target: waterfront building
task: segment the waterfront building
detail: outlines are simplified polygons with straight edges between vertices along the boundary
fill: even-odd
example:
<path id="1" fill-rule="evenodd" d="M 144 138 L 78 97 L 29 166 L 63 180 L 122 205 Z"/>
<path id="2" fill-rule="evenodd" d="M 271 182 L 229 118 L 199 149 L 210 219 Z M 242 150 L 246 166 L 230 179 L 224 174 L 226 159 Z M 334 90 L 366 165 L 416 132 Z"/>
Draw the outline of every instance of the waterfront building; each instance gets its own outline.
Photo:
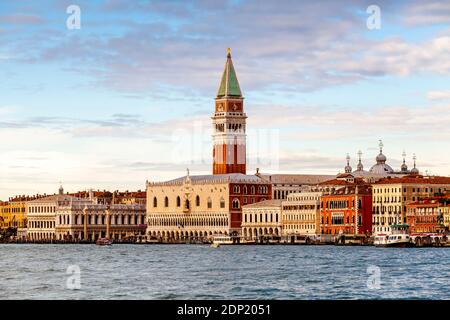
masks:
<path id="1" fill-rule="evenodd" d="M 415 202 L 425 198 L 433 197 L 445 193 L 446 190 L 450 190 L 450 177 L 428 176 L 424 176 L 415 174 L 397 178 L 385 178 L 373 184 L 373 213 L 372 217 L 373 221 L 373 234 L 390 234 L 391 230 L 390 225 L 397 224 L 406 223 L 406 209 L 407 204 Z"/>
<path id="2" fill-rule="evenodd" d="M 440 217 L 442 218 L 445 231 L 449 232 L 450 230 L 450 193 L 445 195 L 441 200 L 440 198 L 440 204 L 438 208 Z"/>
<path id="3" fill-rule="evenodd" d="M 60 203 L 69 202 L 75 197 L 64 194 L 64 191 L 61 185 L 58 194 L 41 197 L 27 202 L 28 211 L 27 228 L 26 237 L 31 240 L 45 241 L 56 239 L 55 226 L 56 228 L 56 208 Z"/>
<path id="4" fill-rule="evenodd" d="M 315 235 L 320 234 L 320 205 L 323 192 L 319 191 L 313 191 L 309 192 L 295 193 L 287 195 L 287 200 L 282 201 L 282 215 L 283 235 L 287 237 L 298 235 Z"/>
<path id="5" fill-rule="evenodd" d="M 334 235 L 343 234 L 370 234 L 372 229 L 372 190 L 370 185 L 356 184 L 352 186 L 342 187 L 323 194 L 321 198 L 321 234 L 330 234 Z"/>
<path id="6" fill-rule="evenodd" d="M 332 175 L 325 175 L 303 174 L 269 174 L 259 173 L 258 169 L 256 175 L 260 177 L 268 182 L 272 184 L 272 199 L 279 199 L 283 200 L 287 199 L 288 195 L 293 193 L 297 193 L 307 191 L 321 183 L 332 179 L 336 176 Z"/>
<path id="7" fill-rule="evenodd" d="M 87 199 L 73 198 L 69 201 L 59 202 L 56 211 L 55 235 L 57 240 L 87 240 L 94 241 L 100 238 L 107 238 L 115 240 L 122 240 L 145 234 L 146 227 L 145 222 L 145 205 L 133 203 L 134 204 L 109 204 L 97 203 L 93 200 Z"/>
<path id="8" fill-rule="evenodd" d="M 0 202 L 0 229 L 11 228 L 25 228 L 27 223 L 27 216 L 26 197 L 22 196 L 18 196 L 9 199 L 7 202 Z"/>
<path id="9" fill-rule="evenodd" d="M 418 201 L 410 203 L 406 205 L 406 220 L 408 225 L 411 233 L 441 233 L 445 231 L 444 221 L 443 216 L 439 210 L 441 205 L 439 197 L 434 198 L 422 199 Z"/>
<path id="10" fill-rule="evenodd" d="M 242 213 L 243 217 L 242 222 L 242 236 L 246 239 L 257 239 L 261 237 L 276 237 L 281 236 L 282 232 L 281 204 L 281 200 L 267 200 L 243 206 Z"/>
<path id="11" fill-rule="evenodd" d="M 271 186 L 257 176 L 245 175 L 240 173 L 217 175 L 190 176 L 188 172 L 186 176 L 169 181 L 147 183 L 147 232 L 150 236 L 176 240 L 192 238 L 204 238 L 214 234 L 223 234 L 240 233 L 242 218 L 242 206 L 270 199 L 271 195 Z"/>
<path id="12" fill-rule="evenodd" d="M 188 170 L 187 176 L 164 182 L 147 182 L 147 235 L 168 240 L 203 239 L 214 234 L 240 234 L 242 219 L 242 206 L 270 199 L 272 194 L 271 184 L 258 176 L 246 174 L 246 116 L 244 112 L 243 97 L 232 61 L 230 51 L 228 50 L 224 69 L 215 101 L 215 111 L 212 118 L 213 130 L 213 155 L 212 175 L 190 175 Z"/>

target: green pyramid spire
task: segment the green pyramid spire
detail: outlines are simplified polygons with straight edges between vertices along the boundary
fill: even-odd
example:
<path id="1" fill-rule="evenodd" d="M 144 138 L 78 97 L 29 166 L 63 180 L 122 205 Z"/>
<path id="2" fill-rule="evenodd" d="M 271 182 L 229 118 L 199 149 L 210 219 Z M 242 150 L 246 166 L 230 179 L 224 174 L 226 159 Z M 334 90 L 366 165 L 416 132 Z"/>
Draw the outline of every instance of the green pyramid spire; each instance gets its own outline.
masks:
<path id="1" fill-rule="evenodd" d="M 217 94 L 217 98 L 228 97 L 242 97 L 242 95 L 239 84 L 234 67 L 232 62 L 230 50 L 228 47 L 227 54 L 227 58 L 224 70 L 219 88 Z"/>

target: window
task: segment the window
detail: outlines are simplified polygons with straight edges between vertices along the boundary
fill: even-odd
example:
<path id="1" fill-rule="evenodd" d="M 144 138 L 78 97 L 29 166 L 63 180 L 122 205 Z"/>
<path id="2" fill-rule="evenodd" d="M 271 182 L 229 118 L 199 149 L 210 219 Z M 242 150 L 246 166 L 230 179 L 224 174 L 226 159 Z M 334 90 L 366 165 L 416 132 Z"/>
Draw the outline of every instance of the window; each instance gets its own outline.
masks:
<path id="1" fill-rule="evenodd" d="M 247 194 L 247 186 L 244 186 L 243 189 L 243 193 L 246 194 Z"/>
<path id="2" fill-rule="evenodd" d="M 197 194 L 196 199 L 196 205 L 197 207 L 200 206 L 200 198 Z"/>
<path id="3" fill-rule="evenodd" d="M 238 209 L 240 208 L 240 204 L 238 199 L 234 199 L 232 202 L 232 208 L 234 209 Z"/>
<path id="4" fill-rule="evenodd" d="M 177 205 L 177 207 L 180 207 L 181 205 L 181 200 L 179 196 L 177 196 L 177 201 L 176 199 Z"/>
<path id="5" fill-rule="evenodd" d="M 153 207 L 157 207 L 157 199 L 155 196 L 153 199 Z"/>
<path id="6" fill-rule="evenodd" d="M 235 185 L 233 188 L 233 192 L 236 194 L 239 194 L 240 192 L 240 187 Z"/>
<path id="7" fill-rule="evenodd" d="M 167 207 L 169 206 L 169 201 L 167 196 L 166 195 L 164 202 L 164 206 Z"/>
<path id="8" fill-rule="evenodd" d="M 220 204 L 220 208 L 225 208 L 225 200 L 222 198 L 221 197 Z"/>
<path id="9" fill-rule="evenodd" d="M 212 202 L 211 198 L 208 198 L 207 201 L 207 208 L 210 209 L 212 208 Z"/>

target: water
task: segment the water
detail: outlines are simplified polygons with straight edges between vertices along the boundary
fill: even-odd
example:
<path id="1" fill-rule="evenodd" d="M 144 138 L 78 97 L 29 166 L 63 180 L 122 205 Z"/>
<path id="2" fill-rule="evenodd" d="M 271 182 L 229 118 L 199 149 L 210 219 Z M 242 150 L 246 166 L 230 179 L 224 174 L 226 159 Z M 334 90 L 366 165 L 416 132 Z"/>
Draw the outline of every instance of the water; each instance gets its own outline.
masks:
<path id="1" fill-rule="evenodd" d="M 413 248 L 407 249 L 364 247 L 313 246 L 223 246 L 215 249 L 204 245 L 114 245 L 108 248 L 92 245 L 45 245 L 29 244 L 25 245 L 3 244 L 0 248 L 0 299 L 225 299 L 450 299 L 450 248 Z M 80 268 L 81 289 L 75 290 L 67 289 L 67 281 L 71 275 L 66 273 L 67 268 L 73 264 Z M 377 283 L 377 269 L 380 277 Z"/>

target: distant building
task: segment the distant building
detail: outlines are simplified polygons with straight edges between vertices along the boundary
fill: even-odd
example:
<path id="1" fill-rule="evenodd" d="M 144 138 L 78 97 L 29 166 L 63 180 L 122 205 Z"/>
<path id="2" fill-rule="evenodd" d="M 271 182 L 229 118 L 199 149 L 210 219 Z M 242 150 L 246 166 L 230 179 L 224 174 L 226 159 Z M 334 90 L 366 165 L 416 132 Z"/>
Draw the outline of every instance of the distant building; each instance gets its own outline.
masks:
<path id="1" fill-rule="evenodd" d="M 367 185 L 357 185 L 343 187 L 322 195 L 321 200 L 321 233 L 334 235 L 345 234 L 370 234 L 372 229 L 372 193 L 371 186 Z"/>
<path id="2" fill-rule="evenodd" d="M 222 234 L 241 233 L 242 207 L 247 204 L 251 204 L 270 199 L 271 195 L 271 185 L 256 176 L 235 173 L 235 174 L 187 176 L 169 181 L 147 183 L 147 234 L 154 237 L 178 240 L 193 238 L 204 238 L 216 234 Z"/>
<path id="3" fill-rule="evenodd" d="M 270 237 L 281 236 L 282 232 L 281 202 L 282 200 L 267 200 L 256 203 L 247 205 L 243 207 L 242 236 L 246 239 L 258 239 L 263 236 Z"/>
<path id="4" fill-rule="evenodd" d="M 137 203 L 127 204 L 117 204 L 115 199 L 115 193 L 111 193 L 112 197 L 109 199 L 105 192 L 96 195 L 91 191 L 86 198 L 82 192 L 77 194 L 83 197 L 77 197 L 64 193 L 61 186 L 58 194 L 44 197 L 39 197 L 34 200 L 28 201 L 26 205 L 28 214 L 27 228 L 23 235 L 28 239 L 34 241 L 65 240 L 81 240 L 85 239 L 85 235 L 84 231 L 86 227 L 86 239 L 93 240 L 106 236 L 106 210 L 110 210 L 110 238 L 120 240 L 127 236 L 140 235 L 144 234 L 146 229 L 145 220 L 145 205 Z M 123 202 L 119 198 L 118 202 Z M 84 222 L 86 216 L 86 226 Z"/>
<path id="5" fill-rule="evenodd" d="M 443 216 L 439 210 L 441 205 L 438 198 L 429 198 L 406 204 L 406 220 L 409 227 L 411 233 L 441 233 L 445 231 L 444 220 Z"/>
<path id="6" fill-rule="evenodd" d="M 25 198 L 19 197 L 11 198 L 6 202 L 0 202 L 0 229 L 13 228 L 25 228 L 27 224 L 27 210 Z"/>
<path id="7" fill-rule="evenodd" d="M 406 214 L 407 204 L 419 201 L 421 199 L 432 197 L 436 195 L 443 194 L 446 190 L 450 190 L 450 177 L 429 176 L 415 175 L 410 175 L 402 177 L 382 179 L 373 184 L 373 213 L 372 217 L 373 221 L 373 234 L 390 234 L 391 230 L 390 225 L 396 224 L 407 223 Z"/>
<path id="8" fill-rule="evenodd" d="M 297 193 L 307 191 L 311 188 L 325 181 L 331 180 L 336 176 L 332 175 L 325 175 L 303 174 L 266 174 L 257 172 L 256 175 L 260 177 L 268 182 L 272 184 L 272 199 L 279 199 L 283 200 L 287 199 L 288 195 L 293 193 Z"/>
<path id="9" fill-rule="evenodd" d="M 322 192 L 303 192 L 301 193 L 297 193 L 289 194 L 286 201 L 285 199 L 282 203 L 282 213 L 283 235 L 287 237 L 298 235 L 315 235 L 320 234 L 320 207 Z"/>
<path id="10" fill-rule="evenodd" d="M 376 163 L 371 166 L 369 170 L 365 170 L 361 159 L 362 153 L 361 151 L 358 151 L 358 162 L 355 170 L 351 167 L 350 162 L 350 157 L 347 153 L 346 161 L 346 165 L 344 168 L 344 174 L 351 176 L 356 179 L 362 179 L 366 182 L 373 183 L 381 179 L 389 177 L 401 177 L 409 175 L 416 175 L 420 173 L 416 166 L 416 157 L 414 153 L 413 158 L 413 162 L 414 160 L 413 168 L 409 171 L 406 161 L 406 153 L 402 152 L 403 160 L 402 164 L 398 170 L 394 170 L 387 162 L 387 157 L 383 153 L 383 143 L 380 139 L 379 143 L 379 147 L 380 153 L 375 157 Z"/>

